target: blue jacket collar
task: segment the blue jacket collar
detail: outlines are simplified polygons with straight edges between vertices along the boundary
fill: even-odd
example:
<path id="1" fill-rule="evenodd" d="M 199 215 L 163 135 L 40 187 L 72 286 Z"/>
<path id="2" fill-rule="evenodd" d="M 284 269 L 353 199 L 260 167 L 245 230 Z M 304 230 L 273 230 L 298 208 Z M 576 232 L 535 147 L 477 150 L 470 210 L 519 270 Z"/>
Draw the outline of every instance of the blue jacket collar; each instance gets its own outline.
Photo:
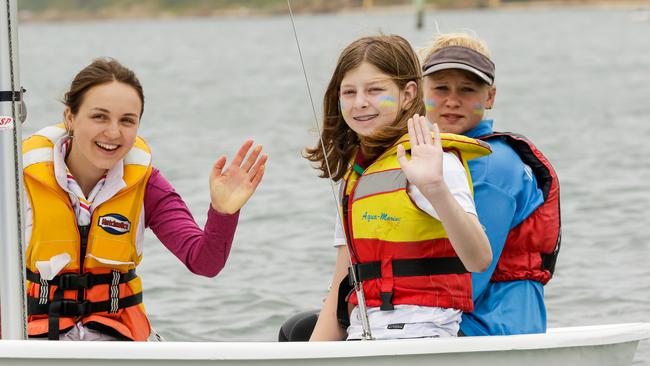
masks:
<path id="1" fill-rule="evenodd" d="M 479 124 L 470 130 L 467 131 L 463 134 L 468 137 L 475 138 L 479 136 L 481 136 L 492 133 L 493 132 L 492 128 L 494 121 L 492 120 L 483 120 L 479 122 Z"/>

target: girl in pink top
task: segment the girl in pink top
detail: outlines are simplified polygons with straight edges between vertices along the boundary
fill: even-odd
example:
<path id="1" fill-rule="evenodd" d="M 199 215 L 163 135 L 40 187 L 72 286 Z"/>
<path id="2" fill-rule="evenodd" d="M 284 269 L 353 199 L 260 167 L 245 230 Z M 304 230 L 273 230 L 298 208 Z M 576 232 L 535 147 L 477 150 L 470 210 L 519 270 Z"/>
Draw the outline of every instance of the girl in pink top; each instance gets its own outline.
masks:
<path id="1" fill-rule="evenodd" d="M 64 98 L 65 132 L 52 133 L 57 127 L 46 127 L 44 135 L 58 136 L 53 148 L 51 159 L 57 184 L 68 194 L 79 227 L 92 225 L 91 219 L 94 209 L 115 196 L 123 186 L 124 159 L 135 143 L 144 107 L 144 97 L 141 85 L 133 72 L 114 59 L 97 59 L 77 74 Z M 183 200 L 157 169 L 153 168 L 145 189 L 142 217 L 139 221 L 135 243 L 138 255 L 142 253 L 143 228 L 150 227 L 162 243 L 194 273 L 210 277 L 216 276 L 224 266 L 230 250 L 240 210 L 256 189 L 264 174 L 267 156 L 261 154 L 262 147 L 258 145 L 253 148 L 253 140 L 248 140 L 241 147 L 230 164 L 226 167 L 226 156 L 218 157 L 210 173 L 209 180 L 210 205 L 204 229 L 198 227 Z M 79 322 L 71 329 L 62 331 L 58 339 L 75 340 L 116 340 L 121 338 L 85 326 Z M 40 278 L 54 277 L 67 263 L 64 254 L 59 262 L 51 260 L 46 271 L 39 271 Z M 33 204 L 28 198 L 26 220 L 26 242 L 30 243 L 33 226 Z"/>

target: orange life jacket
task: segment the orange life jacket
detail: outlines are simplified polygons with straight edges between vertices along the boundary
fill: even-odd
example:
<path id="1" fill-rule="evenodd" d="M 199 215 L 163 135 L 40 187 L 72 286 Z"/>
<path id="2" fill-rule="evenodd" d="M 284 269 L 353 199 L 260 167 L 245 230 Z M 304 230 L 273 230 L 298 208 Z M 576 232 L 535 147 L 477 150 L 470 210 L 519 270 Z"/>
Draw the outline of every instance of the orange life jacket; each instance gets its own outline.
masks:
<path id="1" fill-rule="evenodd" d="M 32 207 L 32 231 L 26 254 L 28 310 L 28 335 L 33 336 L 46 336 L 50 339 L 59 340 L 59 332 L 70 329 L 76 322 L 122 339 L 145 341 L 150 333 L 150 326 L 142 301 L 142 288 L 140 278 L 134 273 L 142 255 L 137 253 L 136 236 L 142 209 L 145 189 L 152 170 L 150 150 L 144 141 L 138 137 L 132 149 L 124 158 L 124 181 L 127 185 L 111 198 L 94 209 L 90 226 L 77 226 L 76 217 L 68 195 L 58 184 L 54 175 L 53 152 L 54 143 L 65 133 L 62 124 L 45 128 L 23 141 L 24 180 L 26 191 Z M 70 260 L 54 278 L 48 280 L 39 274 L 38 263 L 49 260 L 58 255 L 69 256 Z"/>

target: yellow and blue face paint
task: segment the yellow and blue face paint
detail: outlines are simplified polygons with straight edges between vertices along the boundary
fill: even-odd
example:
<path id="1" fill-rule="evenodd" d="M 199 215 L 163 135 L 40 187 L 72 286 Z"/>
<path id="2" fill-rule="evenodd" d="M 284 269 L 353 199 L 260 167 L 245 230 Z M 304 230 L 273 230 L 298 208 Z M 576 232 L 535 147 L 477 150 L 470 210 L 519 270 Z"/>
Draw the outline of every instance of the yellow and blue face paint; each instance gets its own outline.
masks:
<path id="1" fill-rule="evenodd" d="M 379 96 L 379 107 L 395 107 L 397 106 L 397 102 L 395 98 L 391 96 Z"/>
<path id="2" fill-rule="evenodd" d="M 431 99 L 426 99 L 425 102 L 425 108 L 427 113 L 429 113 L 435 110 L 435 101 Z"/>
<path id="3" fill-rule="evenodd" d="M 483 115 L 485 109 L 483 105 L 478 103 L 473 106 L 472 114 L 477 115 Z"/>

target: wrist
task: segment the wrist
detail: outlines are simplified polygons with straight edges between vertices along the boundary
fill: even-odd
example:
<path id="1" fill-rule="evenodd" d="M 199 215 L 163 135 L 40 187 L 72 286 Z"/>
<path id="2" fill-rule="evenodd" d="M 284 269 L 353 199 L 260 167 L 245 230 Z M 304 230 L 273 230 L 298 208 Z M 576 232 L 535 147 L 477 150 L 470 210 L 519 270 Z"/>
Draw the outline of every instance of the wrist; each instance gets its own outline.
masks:
<path id="1" fill-rule="evenodd" d="M 240 210 L 230 210 L 226 208 L 217 206 L 213 203 L 212 202 L 210 206 L 213 211 L 220 215 L 232 215 L 239 211 Z"/>
<path id="2" fill-rule="evenodd" d="M 429 183 L 427 184 L 423 184 L 419 186 L 417 184 L 416 186 L 425 197 L 434 199 L 449 192 L 448 188 L 444 181 L 440 180 L 442 181 Z"/>

